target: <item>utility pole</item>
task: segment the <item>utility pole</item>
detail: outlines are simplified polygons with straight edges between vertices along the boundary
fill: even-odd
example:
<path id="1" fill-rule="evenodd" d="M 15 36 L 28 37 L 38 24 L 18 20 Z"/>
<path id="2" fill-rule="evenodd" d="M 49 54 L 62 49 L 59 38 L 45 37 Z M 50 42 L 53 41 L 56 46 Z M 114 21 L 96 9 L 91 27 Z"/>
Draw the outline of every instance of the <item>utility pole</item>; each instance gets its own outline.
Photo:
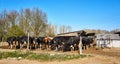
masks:
<path id="1" fill-rule="evenodd" d="M 82 52 L 82 37 L 80 35 L 79 47 L 79 53 L 81 56 Z"/>

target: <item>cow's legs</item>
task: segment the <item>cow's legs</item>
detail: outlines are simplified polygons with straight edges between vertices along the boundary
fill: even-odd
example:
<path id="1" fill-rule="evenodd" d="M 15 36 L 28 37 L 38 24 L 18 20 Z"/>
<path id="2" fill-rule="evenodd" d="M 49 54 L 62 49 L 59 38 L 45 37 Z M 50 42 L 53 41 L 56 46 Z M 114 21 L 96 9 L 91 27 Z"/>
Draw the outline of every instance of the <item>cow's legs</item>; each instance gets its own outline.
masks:
<path id="1" fill-rule="evenodd" d="M 23 47 L 23 44 L 20 44 L 20 49 L 24 48 Z"/>
<path id="2" fill-rule="evenodd" d="M 85 46 L 83 44 L 82 49 L 85 50 Z"/>
<path id="3" fill-rule="evenodd" d="M 13 45 L 12 43 L 10 46 L 11 50 L 13 46 Z"/>
<path id="4" fill-rule="evenodd" d="M 36 43 L 34 44 L 35 50 L 37 48 Z"/>
<path id="5" fill-rule="evenodd" d="M 16 48 L 16 43 L 17 45 L 16 41 L 15 44 L 14 43 L 15 46 L 15 50 Z"/>
<path id="6" fill-rule="evenodd" d="M 11 46 L 11 45 L 10 42 L 8 47 L 10 50 Z"/>
<path id="7" fill-rule="evenodd" d="M 17 40 L 15 48 L 17 49 L 19 46 L 18 42 Z"/>
<path id="8" fill-rule="evenodd" d="M 85 45 L 85 51 L 87 49 L 87 45 Z"/>
<path id="9" fill-rule="evenodd" d="M 58 51 L 58 46 L 56 46 L 55 49 L 55 51 Z"/>
<path id="10" fill-rule="evenodd" d="M 39 44 L 40 48 L 41 51 L 42 49 L 42 44 Z"/>
<path id="11" fill-rule="evenodd" d="M 75 49 L 73 45 L 70 46 L 71 50 L 71 51 L 75 51 Z"/>
<path id="12" fill-rule="evenodd" d="M 32 49 L 32 45 L 30 44 L 29 43 L 29 48 Z"/>

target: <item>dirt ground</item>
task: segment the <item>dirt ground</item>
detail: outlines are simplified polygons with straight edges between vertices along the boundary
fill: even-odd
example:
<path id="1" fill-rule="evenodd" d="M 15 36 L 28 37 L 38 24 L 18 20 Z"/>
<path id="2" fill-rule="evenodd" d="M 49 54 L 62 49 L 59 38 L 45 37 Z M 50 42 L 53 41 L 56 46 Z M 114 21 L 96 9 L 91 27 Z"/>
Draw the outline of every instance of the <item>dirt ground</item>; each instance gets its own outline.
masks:
<path id="1" fill-rule="evenodd" d="M 120 48 L 116 48 L 106 49 L 96 50 L 96 49 L 92 47 L 87 50 L 83 50 L 83 54 L 88 54 L 93 56 L 91 57 L 89 57 L 76 59 L 64 61 L 52 61 L 44 62 L 33 60 L 21 59 L 23 60 L 18 60 L 15 58 L 9 58 L 0 60 L 0 64 L 120 64 Z M 77 51 L 73 52 L 75 51 L 69 52 L 62 52 L 48 51 L 41 51 L 38 49 L 36 50 L 32 50 L 32 52 L 39 53 L 43 52 L 47 53 L 51 53 L 58 54 L 56 53 L 63 54 L 78 54 L 78 52 Z M 13 50 L 9 49 L 2 49 L 2 47 L 0 47 L 0 51 L 14 51 L 14 48 Z M 25 51 L 24 49 L 23 51 Z"/>
<path id="2" fill-rule="evenodd" d="M 42 62 L 33 60 L 25 60 L 27 59 L 21 60 L 17 60 L 13 58 L 14 59 L 4 59 L 0 60 L 0 64 L 120 64 L 120 60 L 116 58 L 103 56 L 96 56 L 92 57 L 84 58 L 80 59 L 76 59 L 65 61 L 56 61 L 48 62 L 50 61 L 46 62 Z"/>

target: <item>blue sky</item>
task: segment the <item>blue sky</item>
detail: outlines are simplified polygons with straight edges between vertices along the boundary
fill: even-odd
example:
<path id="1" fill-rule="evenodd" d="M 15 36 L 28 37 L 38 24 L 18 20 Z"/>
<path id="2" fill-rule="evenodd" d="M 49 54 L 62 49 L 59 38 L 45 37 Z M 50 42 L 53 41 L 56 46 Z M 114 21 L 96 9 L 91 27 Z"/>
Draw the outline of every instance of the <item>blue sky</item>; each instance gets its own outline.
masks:
<path id="1" fill-rule="evenodd" d="M 54 24 L 58 25 L 62 25 L 71 26 L 73 31 L 84 29 L 95 29 L 110 30 L 108 31 L 119 28 L 120 30 L 120 0 L 0 0 L 0 11 L 5 10 L 3 9 L 10 10 L 20 10 L 22 8 L 32 8 L 30 9 L 37 7 L 47 14 L 48 18 L 48 22 Z"/>

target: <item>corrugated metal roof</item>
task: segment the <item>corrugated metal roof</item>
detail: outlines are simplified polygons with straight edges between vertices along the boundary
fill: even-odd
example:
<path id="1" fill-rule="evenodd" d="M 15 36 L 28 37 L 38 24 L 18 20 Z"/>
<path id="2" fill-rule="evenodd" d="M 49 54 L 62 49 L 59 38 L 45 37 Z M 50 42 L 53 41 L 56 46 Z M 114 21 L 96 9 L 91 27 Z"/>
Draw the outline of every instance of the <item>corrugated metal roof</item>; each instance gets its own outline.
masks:
<path id="1" fill-rule="evenodd" d="M 84 31 L 82 30 L 78 31 L 75 31 L 71 32 L 61 33 L 57 35 L 64 35 L 65 34 L 76 33 Z"/>
<path id="2" fill-rule="evenodd" d="M 78 36 L 78 32 L 80 34 L 84 34 L 84 36 L 94 36 L 96 34 L 94 33 L 87 33 L 83 30 L 78 31 L 70 32 L 58 34 L 56 35 L 60 36 L 64 36 L 64 35 L 68 36 L 75 35 L 73 36 Z"/>
<path id="3" fill-rule="evenodd" d="M 120 38 L 119 34 L 97 34 L 96 40 L 97 39 L 120 39 Z"/>

